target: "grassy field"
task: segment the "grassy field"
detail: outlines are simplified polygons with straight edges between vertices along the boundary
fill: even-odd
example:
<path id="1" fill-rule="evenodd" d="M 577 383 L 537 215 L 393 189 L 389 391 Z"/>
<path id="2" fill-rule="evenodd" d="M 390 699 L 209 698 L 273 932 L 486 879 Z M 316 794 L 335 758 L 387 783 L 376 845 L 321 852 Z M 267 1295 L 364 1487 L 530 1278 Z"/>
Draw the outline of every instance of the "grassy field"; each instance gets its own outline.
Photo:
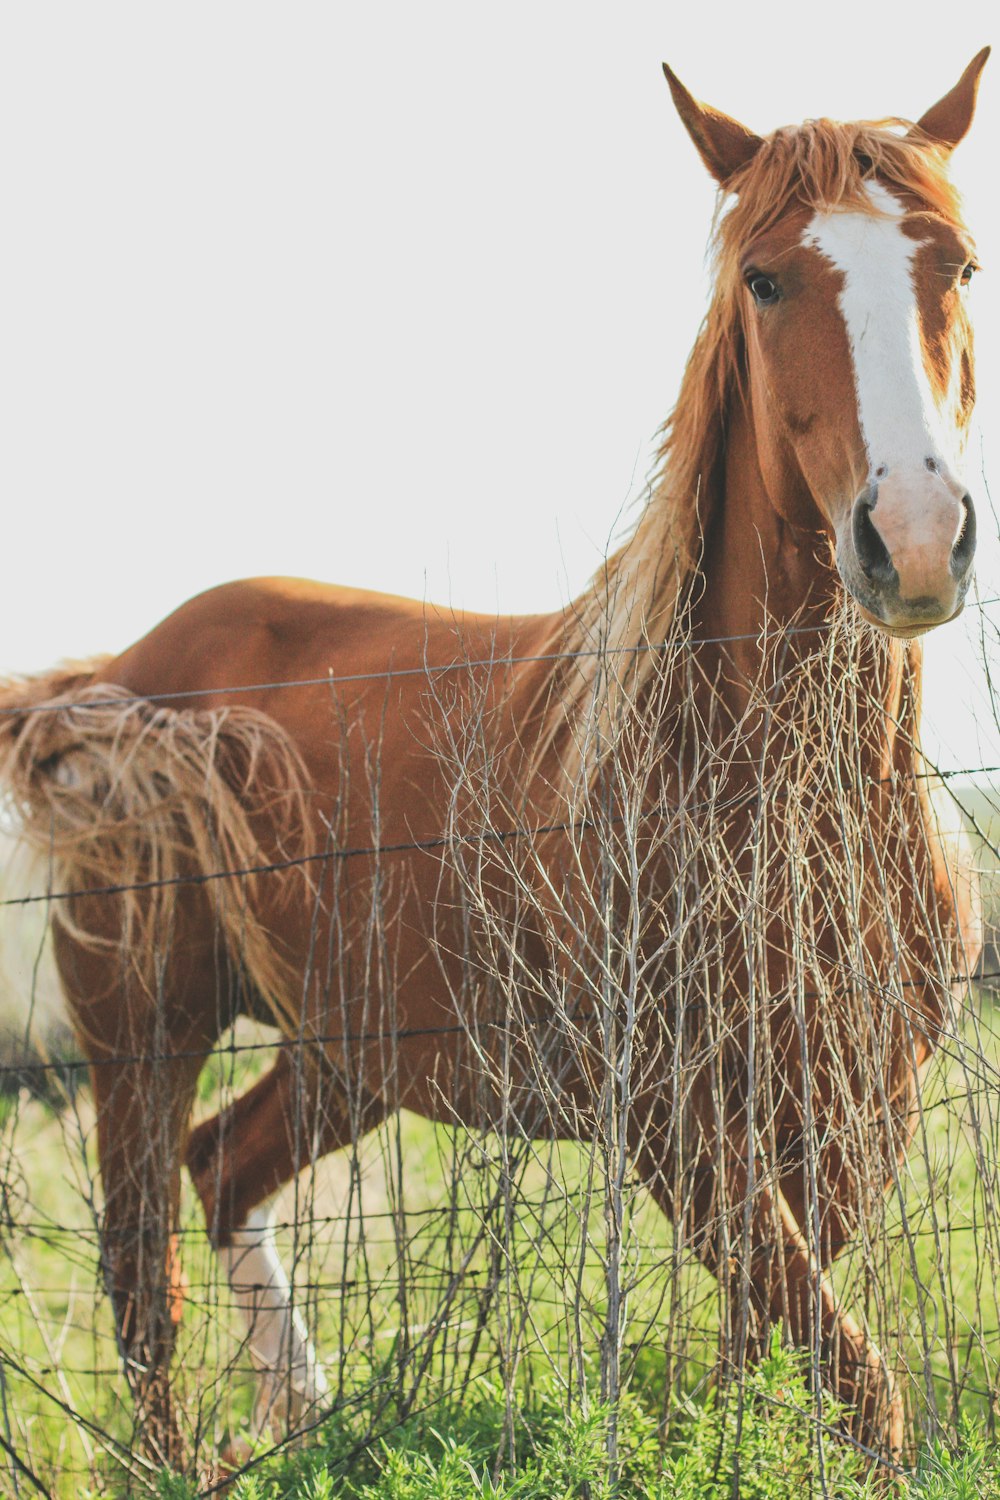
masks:
<path id="1" fill-rule="evenodd" d="M 286 1263 L 333 1382 L 338 1410 L 296 1454 L 267 1456 L 229 1492 L 243 1500 L 449 1500 L 478 1495 L 534 1500 L 609 1496 L 608 1409 L 602 1403 L 601 1341 L 606 1337 L 605 1226 L 599 1166 L 582 1148 L 546 1145 L 511 1153 L 501 1140 L 438 1128 L 404 1113 L 351 1152 L 327 1158 L 283 1195 L 277 1208 Z M 153 1473 L 133 1452 L 132 1409 L 100 1280 L 93 1109 L 77 1072 L 59 1067 L 67 1043 L 55 1020 L 39 915 L 17 926 L 17 942 L 4 954 L 11 992 L 36 994 L 37 1048 L 12 1006 L 8 1032 L 18 1063 L 44 1063 L 0 1097 L 0 1494 L 43 1493 L 63 1498 L 157 1492 L 165 1500 L 186 1500 L 197 1488 L 189 1477 Z M 845 1254 L 837 1272 L 845 1296 L 898 1351 L 920 1462 L 915 1492 L 928 1498 L 1000 1494 L 990 1445 L 1000 1364 L 1000 1091 L 1000 1023 L 991 988 L 985 985 L 968 1011 L 962 1037 L 945 1047 L 927 1083 L 922 1118 L 885 1225 Z M 687 1258 L 676 1265 L 668 1227 L 642 1190 L 628 1189 L 623 1243 L 628 1294 L 623 1341 L 624 1394 L 616 1408 L 619 1496 L 683 1499 L 865 1494 L 867 1482 L 855 1453 L 836 1439 L 837 1413 L 823 1407 L 825 1443 L 816 1446 L 817 1408 L 801 1368 L 779 1348 L 736 1400 L 715 1384 L 719 1297 L 714 1282 Z M 241 1325 L 206 1242 L 194 1196 L 185 1190 L 181 1242 L 189 1293 L 174 1362 L 185 1436 L 204 1461 L 234 1440 L 247 1440 L 255 1385 Z M 241 1091 L 263 1066 L 266 1052 L 222 1052 L 204 1076 L 200 1109 L 207 1113 Z M 993 795 L 974 807 L 980 827 L 989 828 Z M 264 1034 L 241 1032 L 257 1046 Z"/>
<path id="2" fill-rule="evenodd" d="M 605 1316 L 601 1203 L 593 1192 L 592 1164 L 578 1147 L 545 1147 L 518 1167 L 506 1214 L 497 1211 L 495 1145 L 405 1116 L 370 1137 L 357 1155 L 332 1156 L 282 1197 L 278 1218 L 312 1228 L 282 1231 L 287 1261 L 333 1378 L 340 1410 L 302 1456 L 269 1459 L 234 1492 L 248 1500 L 335 1495 L 408 1500 L 434 1496 L 604 1494 L 606 1415 L 600 1404 L 600 1348 Z M 7 1101 L 2 1160 L 6 1223 L 0 1277 L 4 1436 L 54 1496 L 119 1495 L 154 1481 L 136 1460 L 122 1460 L 131 1445 L 131 1409 L 100 1284 L 94 1206 L 93 1123 L 88 1094 L 82 1089 L 60 1110 L 23 1094 Z M 968 1457 L 970 1438 L 991 1423 L 1000 1331 L 994 1280 L 1000 1259 L 988 1198 L 994 1139 L 984 1111 L 998 1047 L 992 1001 L 980 1003 L 970 1046 L 943 1060 L 927 1096 L 926 1136 L 911 1160 L 902 1203 L 880 1244 L 894 1242 L 875 1278 L 898 1319 L 911 1411 L 926 1433 L 942 1428 Z M 718 1301 L 714 1283 L 694 1266 L 671 1278 L 669 1230 L 643 1193 L 634 1194 L 626 1238 L 632 1269 L 626 1345 L 629 1393 L 621 1410 L 622 1495 L 723 1496 L 734 1458 L 731 1404 L 718 1407 L 714 1377 Z M 190 1290 L 176 1357 L 177 1387 L 189 1440 L 206 1454 L 247 1433 L 255 1385 L 238 1323 L 188 1195 L 181 1240 Z M 740 1428 L 743 1459 L 770 1445 L 799 1456 L 769 1468 L 771 1488 L 739 1490 L 745 1495 L 823 1494 L 815 1464 L 815 1399 L 778 1350 L 751 1393 L 753 1416 Z M 204 1084 L 204 1110 L 243 1086 L 261 1055 L 222 1058 Z M 848 1450 L 831 1439 L 826 1464 L 829 1493 L 860 1494 L 863 1476 Z M 849 1255 L 839 1273 L 855 1303 L 873 1277 Z M 31 1493 L 24 1476 L 8 1461 L 0 1492 Z M 181 1497 L 197 1492 L 186 1479 L 161 1476 L 160 1494 Z M 986 1449 L 979 1446 L 976 1495 L 991 1471 Z M 668 1457 L 660 1479 L 660 1437 L 666 1432 Z M 947 1466 L 947 1441 L 933 1462 Z"/>

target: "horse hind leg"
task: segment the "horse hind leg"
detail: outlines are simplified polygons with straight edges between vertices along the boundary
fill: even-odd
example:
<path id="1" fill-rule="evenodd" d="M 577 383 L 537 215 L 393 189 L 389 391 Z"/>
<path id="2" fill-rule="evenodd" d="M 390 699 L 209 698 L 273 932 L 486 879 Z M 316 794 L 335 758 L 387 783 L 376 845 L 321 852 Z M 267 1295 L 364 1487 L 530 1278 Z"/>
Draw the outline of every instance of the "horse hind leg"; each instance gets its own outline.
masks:
<path id="1" fill-rule="evenodd" d="M 258 1435 L 270 1429 L 279 1440 L 288 1428 L 296 1426 L 307 1413 L 320 1406 L 329 1394 L 329 1383 L 299 1308 L 295 1306 L 293 1289 L 277 1247 L 273 1199 L 250 1210 L 241 1228 L 233 1230 L 228 1244 L 218 1246 L 218 1254 L 238 1308 L 247 1323 L 250 1354 L 260 1379 L 252 1419 L 252 1429 Z"/>
<path id="2" fill-rule="evenodd" d="M 104 1201 L 100 1224 L 102 1270 L 114 1312 L 116 1335 L 145 1448 L 157 1462 L 178 1464 L 184 1455 L 170 1394 L 169 1368 L 180 1311 L 182 1282 L 175 1249 L 183 1142 L 205 1052 L 212 1039 L 189 1023 L 170 1028 L 170 1006 L 152 1007 L 125 985 L 110 984 L 107 967 L 92 953 L 76 945 L 57 925 L 54 930 L 56 954 L 69 1006 L 89 1062 L 97 1124 L 98 1158 Z"/>
<path id="3" fill-rule="evenodd" d="M 99 1056 L 91 1061 L 91 1074 L 98 1115 L 98 1151 L 104 1198 L 101 1232 L 103 1272 L 114 1311 L 117 1341 L 147 1450 L 159 1461 L 176 1465 L 185 1456 L 170 1393 L 169 1369 L 183 1297 L 183 1282 L 177 1257 L 175 1228 L 179 1212 L 181 1136 L 194 1097 L 197 1073 L 188 1059 L 150 1069 L 138 1064 L 122 1066 Z"/>
<path id="4" fill-rule="evenodd" d="M 305 1166 L 367 1132 L 385 1116 L 381 1104 L 365 1094 L 351 1112 L 340 1086 L 317 1065 L 303 1065 L 283 1051 L 272 1069 L 233 1104 L 192 1131 L 187 1150 L 186 1163 L 204 1209 L 206 1225 L 238 1307 L 247 1323 L 249 1350 L 260 1380 L 252 1425 L 258 1434 L 270 1427 L 279 1440 L 324 1400 L 329 1391 L 326 1375 L 293 1297 L 293 1289 L 279 1255 L 275 1232 L 273 1200 L 279 1189 Z"/>

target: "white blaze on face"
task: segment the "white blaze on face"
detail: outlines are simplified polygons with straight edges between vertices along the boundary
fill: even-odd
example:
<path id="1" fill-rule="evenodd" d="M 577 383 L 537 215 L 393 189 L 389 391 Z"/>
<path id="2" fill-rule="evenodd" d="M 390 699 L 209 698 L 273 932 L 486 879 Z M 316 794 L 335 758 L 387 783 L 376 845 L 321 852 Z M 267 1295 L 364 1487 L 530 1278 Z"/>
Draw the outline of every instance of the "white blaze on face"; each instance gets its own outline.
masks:
<path id="1" fill-rule="evenodd" d="M 261 1387 L 254 1415 L 254 1427 L 261 1432 L 269 1424 L 280 1438 L 285 1421 L 295 1422 L 304 1411 L 329 1393 L 328 1383 L 299 1311 L 294 1309 L 290 1283 L 278 1255 L 271 1206 L 263 1206 L 251 1211 L 243 1228 L 234 1233 L 232 1243 L 218 1252 L 237 1303 L 248 1324 L 250 1354 L 261 1376 Z"/>
<path id="2" fill-rule="evenodd" d="M 886 472 L 923 467 L 929 457 L 946 469 L 958 465 L 960 441 L 957 431 L 943 420 L 933 394 L 923 356 L 919 313 L 912 264 L 919 243 L 902 231 L 903 208 L 895 196 L 879 184 L 869 184 L 867 191 L 876 212 L 819 212 L 812 218 L 801 243 L 818 249 L 844 276 L 839 302 L 846 326 L 854 370 L 861 428 L 870 461 L 869 481 L 876 484 Z"/>

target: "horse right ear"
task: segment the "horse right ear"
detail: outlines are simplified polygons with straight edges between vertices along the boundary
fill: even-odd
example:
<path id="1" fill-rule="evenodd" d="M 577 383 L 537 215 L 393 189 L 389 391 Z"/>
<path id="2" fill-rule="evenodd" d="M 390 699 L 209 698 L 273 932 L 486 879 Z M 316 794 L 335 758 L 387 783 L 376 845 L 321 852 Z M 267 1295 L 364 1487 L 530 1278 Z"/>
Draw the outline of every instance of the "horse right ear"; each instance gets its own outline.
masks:
<path id="1" fill-rule="evenodd" d="M 722 186 L 726 186 L 735 173 L 749 162 L 763 143 L 762 139 L 736 120 L 695 99 L 665 62 L 663 70 L 679 115 L 708 170 Z"/>
<path id="2" fill-rule="evenodd" d="M 980 51 L 965 70 L 957 84 L 922 116 L 917 123 L 917 129 L 950 152 L 966 135 L 971 125 L 975 109 L 980 77 L 991 50 L 988 46 Z"/>

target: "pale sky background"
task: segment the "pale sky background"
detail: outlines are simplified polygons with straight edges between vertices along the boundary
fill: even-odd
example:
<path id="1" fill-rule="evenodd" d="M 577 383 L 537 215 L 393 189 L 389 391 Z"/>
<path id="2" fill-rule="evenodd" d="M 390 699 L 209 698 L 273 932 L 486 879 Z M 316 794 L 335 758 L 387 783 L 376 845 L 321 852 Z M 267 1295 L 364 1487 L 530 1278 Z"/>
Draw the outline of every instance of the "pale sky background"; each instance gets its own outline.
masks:
<path id="1" fill-rule="evenodd" d="M 920 115 L 999 28 L 982 0 L 930 13 L 913 4 L 837 3 L 835 25 L 789 0 L 755 11 L 736 3 L 464 4 L 34 3 L 0 8 L 0 472 L 5 550 L 0 578 L 0 671 L 40 667 L 61 657 L 123 647 L 190 594 L 221 580 L 259 573 L 303 574 L 503 612 L 556 607 L 583 586 L 648 470 L 655 430 L 669 409 L 705 303 L 704 253 L 714 190 L 673 112 L 659 64 L 666 57 L 693 91 L 763 132 L 806 115 Z M 980 416 L 988 441 L 969 466 L 986 542 L 995 531 L 980 469 L 996 472 L 1000 347 L 996 143 L 1000 137 L 1000 55 L 986 72 L 977 131 L 955 159 L 985 269 L 974 288 L 980 348 Z M 981 614 L 931 637 L 928 714 L 948 765 L 1000 762 L 972 645 Z M 987 558 L 981 593 L 1000 594 L 1000 569 Z M 1000 604 L 984 617 L 995 642 Z"/>

